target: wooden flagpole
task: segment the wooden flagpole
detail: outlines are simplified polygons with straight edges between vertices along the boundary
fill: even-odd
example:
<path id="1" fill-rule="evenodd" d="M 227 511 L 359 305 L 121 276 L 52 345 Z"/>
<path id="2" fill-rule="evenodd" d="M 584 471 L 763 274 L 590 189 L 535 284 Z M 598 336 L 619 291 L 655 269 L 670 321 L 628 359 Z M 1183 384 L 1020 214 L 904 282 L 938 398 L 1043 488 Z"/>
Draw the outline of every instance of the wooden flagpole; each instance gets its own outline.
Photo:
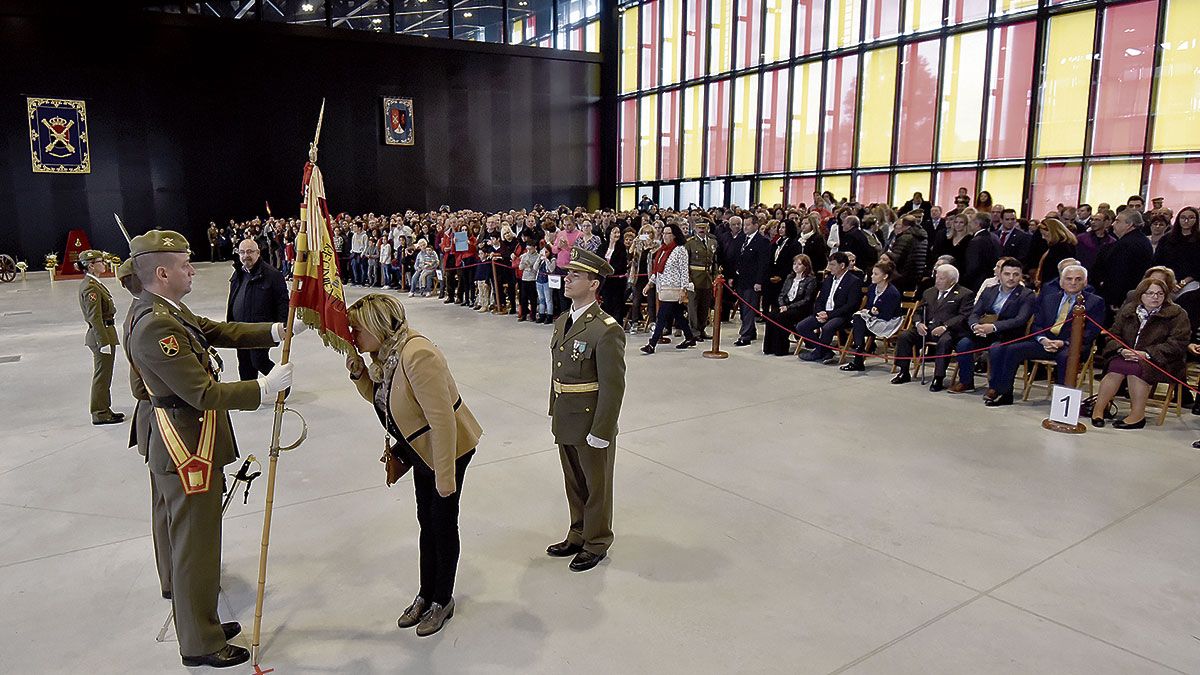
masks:
<path id="1" fill-rule="evenodd" d="M 261 622 L 264 602 L 265 584 L 277 464 L 280 449 L 280 437 L 286 392 L 279 392 L 275 403 L 271 445 L 270 445 L 265 507 L 260 552 L 255 611 L 251 649 L 251 660 L 253 665 L 258 666 L 261 632 Z M 307 267 L 309 250 L 306 234 L 302 230 L 296 240 L 296 265 L 293 274 L 288 317 L 282 347 L 281 365 L 289 362 L 291 344 L 293 335 L 292 328 L 297 312 L 295 301 L 300 279 Z M 315 164 L 325 104 L 323 98 L 314 140 L 309 150 L 309 161 Z M 320 207 L 314 204 L 308 208 Z"/>

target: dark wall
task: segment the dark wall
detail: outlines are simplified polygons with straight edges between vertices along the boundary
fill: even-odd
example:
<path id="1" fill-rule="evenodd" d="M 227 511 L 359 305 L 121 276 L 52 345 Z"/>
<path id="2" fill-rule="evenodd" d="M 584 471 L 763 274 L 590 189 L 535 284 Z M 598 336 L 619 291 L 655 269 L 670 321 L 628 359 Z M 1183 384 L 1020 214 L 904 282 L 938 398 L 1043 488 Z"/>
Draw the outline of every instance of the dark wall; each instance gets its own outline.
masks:
<path id="1" fill-rule="evenodd" d="M 561 204 L 596 204 L 599 173 L 599 65 L 593 56 L 561 58 L 561 53 L 515 47 L 481 46 L 265 24 L 171 18 L 141 12 L 117 19 L 65 20 L 61 17 L 0 16 L 0 251 L 30 259 L 37 270 L 45 252 L 62 251 L 68 229 L 84 227 L 94 246 L 123 254 L 127 251 L 111 215 L 118 212 L 134 235 L 154 226 L 183 230 L 196 245 L 210 220 L 220 223 L 262 214 L 267 200 L 276 216 L 298 212 L 300 175 L 322 96 L 327 100 L 319 157 L 332 210 L 354 213 L 434 209 L 440 205 L 491 210 Z M 87 175 L 34 174 L 30 164 L 25 96 L 84 99 L 87 105 L 92 171 Z M 414 98 L 415 147 L 383 146 L 381 100 L 384 95 Z"/>

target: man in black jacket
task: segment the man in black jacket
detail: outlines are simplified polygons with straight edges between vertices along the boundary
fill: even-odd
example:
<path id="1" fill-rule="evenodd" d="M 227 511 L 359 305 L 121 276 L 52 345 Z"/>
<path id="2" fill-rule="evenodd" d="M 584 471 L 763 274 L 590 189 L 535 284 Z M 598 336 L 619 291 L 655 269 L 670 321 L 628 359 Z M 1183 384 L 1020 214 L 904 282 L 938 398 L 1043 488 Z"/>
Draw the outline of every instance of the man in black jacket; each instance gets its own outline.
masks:
<path id="1" fill-rule="evenodd" d="M 1126 208 L 1116 216 L 1111 232 L 1118 238 L 1115 242 L 1101 249 L 1097 255 L 1092 272 L 1093 284 L 1109 309 L 1111 317 L 1124 302 L 1128 293 L 1138 285 L 1144 273 L 1153 263 L 1153 249 L 1148 237 L 1141 231 L 1144 221 L 1143 215 L 1134 208 Z"/>
<path id="2" fill-rule="evenodd" d="M 741 320 L 741 329 L 735 346 L 747 346 L 756 338 L 756 312 L 760 295 L 766 282 L 772 248 L 770 241 L 759 233 L 757 224 L 752 217 L 747 217 L 742 224 L 742 234 L 734 238 L 732 248 L 736 253 L 736 275 L 735 290 L 742 299 L 739 305 Z M 730 219 L 731 228 L 741 220 L 737 215 Z"/>
<path id="3" fill-rule="evenodd" d="M 910 369 L 911 359 L 917 351 L 917 345 L 934 344 L 936 357 L 933 378 L 930 391 L 936 392 L 944 389 L 944 379 L 948 364 L 946 356 L 956 343 L 967 331 L 967 320 L 974 307 L 974 292 L 959 283 L 959 271 L 953 265 L 944 264 L 935 268 L 935 286 L 926 290 L 917 309 L 913 326 L 899 335 L 895 351 L 899 372 L 891 379 L 891 384 L 903 384 L 911 381 Z"/>
<path id="4" fill-rule="evenodd" d="M 962 284 L 977 292 L 982 282 L 993 275 L 996 262 L 1001 256 L 1002 246 L 990 227 L 991 219 L 988 213 L 978 213 L 968 221 L 967 229 L 972 235 L 964 254 L 964 267 L 962 271 Z"/>
<path id="5" fill-rule="evenodd" d="M 839 329 L 849 323 L 851 315 L 861 307 L 863 295 L 863 279 L 856 274 L 850 272 L 850 259 L 843 250 L 830 255 L 824 280 L 814 306 L 814 314 L 798 323 L 795 330 L 801 337 L 817 343 L 810 352 L 801 355 L 801 359 L 807 361 L 821 361 L 828 365 L 835 363 L 832 350 L 828 348 Z"/>
<path id="6" fill-rule="evenodd" d="M 234 272 L 231 278 L 226 320 L 240 322 L 286 322 L 288 314 L 289 294 L 283 275 L 261 258 L 261 251 L 254 239 L 248 238 L 239 243 L 237 250 L 239 262 L 234 263 Z M 240 380 L 251 380 L 270 373 L 275 364 L 271 361 L 268 348 L 256 349 L 239 349 L 237 353 Z"/>
<path id="7" fill-rule="evenodd" d="M 919 215 L 906 215 L 897 222 L 893 229 L 894 236 L 891 246 L 885 254 L 895 265 L 897 275 L 894 281 L 897 288 L 902 291 L 914 291 L 925 272 L 928 253 L 928 243 L 927 232 L 917 221 Z"/>
<path id="8" fill-rule="evenodd" d="M 840 227 L 838 251 L 854 253 L 857 267 L 862 270 L 869 271 L 878 260 L 879 252 L 875 247 L 870 244 L 860 227 L 860 221 L 857 216 L 847 215 L 842 218 Z"/>

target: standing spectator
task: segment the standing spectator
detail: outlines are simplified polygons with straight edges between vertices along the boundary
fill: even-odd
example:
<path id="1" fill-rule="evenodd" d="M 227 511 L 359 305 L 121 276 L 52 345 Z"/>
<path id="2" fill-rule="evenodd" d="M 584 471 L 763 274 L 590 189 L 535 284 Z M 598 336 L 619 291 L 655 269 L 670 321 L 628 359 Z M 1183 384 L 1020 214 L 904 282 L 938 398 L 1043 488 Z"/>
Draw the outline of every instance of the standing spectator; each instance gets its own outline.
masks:
<path id="1" fill-rule="evenodd" d="M 936 233 L 932 251 L 935 257 L 950 256 L 956 266 L 964 266 L 966 258 L 966 250 L 972 237 L 968 228 L 968 221 L 973 215 L 973 211 L 968 214 L 960 213 L 953 213 L 946 217 L 946 227 Z"/>
<path id="2" fill-rule="evenodd" d="M 516 275 L 514 271 L 517 265 L 517 257 L 516 253 L 518 243 L 515 235 L 509 224 L 504 224 L 501 228 L 501 234 L 495 262 L 496 277 L 498 285 L 496 292 L 497 309 L 500 309 L 502 299 L 507 301 L 507 314 L 512 315 L 517 314 Z"/>
<path id="3" fill-rule="evenodd" d="M 1088 207 L 1088 214 L 1087 227 L 1078 231 L 1076 249 L 1076 257 L 1084 267 L 1094 272 L 1095 263 L 1101 250 L 1115 242 L 1116 238 L 1110 233 L 1109 229 L 1113 221 L 1111 212 L 1099 211 L 1093 215 Z M 1079 210 L 1083 211 L 1082 205 Z"/>
<path id="4" fill-rule="evenodd" d="M 544 242 L 537 248 L 538 258 L 535 264 L 536 279 L 535 281 L 538 299 L 537 304 L 537 317 L 534 322 L 547 324 L 552 323 L 553 301 L 552 289 L 549 288 L 549 276 L 554 270 L 555 262 L 551 252 L 551 246 Z"/>
<path id="5" fill-rule="evenodd" d="M 524 249 L 518 261 L 518 265 L 520 277 L 519 298 L 521 311 L 517 321 L 522 322 L 528 320 L 540 323 L 540 314 L 537 309 L 537 264 L 539 257 L 539 249 L 533 245 L 531 234 L 527 230 L 520 233 Z"/>
<path id="6" fill-rule="evenodd" d="M 561 278 L 566 275 L 566 265 L 570 262 L 571 250 L 583 234 L 577 227 L 574 219 L 570 216 L 564 216 L 563 228 L 553 237 L 551 249 L 555 256 L 556 268 L 553 273 Z M 561 283 L 559 288 L 552 289 L 554 299 L 551 318 L 555 318 L 566 306 Z"/>
<path id="7" fill-rule="evenodd" d="M 928 253 L 928 232 L 916 222 L 916 216 L 906 215 L 896 223 L 893 230 L 894 236 L 890 247 L 885 255 L 894 264 L 894 285 L 901 292 L 915 290 L 925 271 Z"/>
<path id="8" fill-rule="evenodd" d="M 1154 261 L 1158 264 L 1174 270 L 1179 286 L 1186 287 L 1200 276 L 1200 224 L 1198 224 L 1198 212 L 1195 207 L 1187 206 L 1179 210 L 1172 230 L 1156 250 Z"/>
<path id="9" fill-rule="evenodd" d="M 770 242 L 758 232 L 758 225 L 752 218 L 742 219 L 736 215 L 729 220 L 731 229 L 737 224 L 741 226 L 743 232 L 734 239 L 732 247 L 735 251 L 736 270 L 735 289 L 740 297 L 741 329 L 735 346 L 747 346 L 757 337 L 755 312 L 766 281 L 771 255 Z"/>
<path id="10" fill-rule="evenodd" d="M 431 284 L 437 270 L 438 263 L 436 254 L 425 239 L 419 239 L 416 244 L 417 253 L 414 260 L 412 277 L 410 281 L 410 297 L 418 293 L 423 297 L 428 297 L 431 290 Z"/>
<path id="11" fill-rule="evenodd" d="M 878 259 L 880 250 L 871 244 L 864 232 L 860 227 L 860 221 L 858 217 L 853 215 L 846 215 L 842 218 L 838 238 L 837 250 L 854 254 L 858 266 L 862 269 L 870 269 Z"/>
<path id="12" fill-rule="evenodd" d="M 764 311 L 772 311 L 777 309 L 777 302 L 784 278 L 791 272 L 794 257 L 801 252 L 798 227 L 794 221 L 788 219 L 779 224 L 779 235 L 772 247 L 767 276 L 767 282 L 764 286 L 762 298 Z"/>
<path id="13" fill-rule="evenodd" d="M 914 192 L 912 199 L 908 200 L 897 212 L 897 216 L 903 216 L 911 212 L 917 212 L 918 224 L 923 227 L 932 219 L 931 210 L 932 205 L 927 201 L 924 200 L 921 192 Z"/>
<path id="14" fill-rule="evenodd" d="M 811 213 L 801 219 L 799 240 L 801 247 L 801 252 L 809 257 L 812 271 L 825 269 L 830 249 L 821 231 L 820 218 Z"/>
<path id="15" fill-rule="evenodd" d="M 714 273 L 718 260 L 717 254 L 719 246 L 716 238 L 709 233 L 709 221 L 701 219 L 696 221 L 693 227 L 695 234 L 687 240 L 685 246 L 689 256 L 689 273 L 694 289 L 689 298 L 688 308 L 689 320 L 693 332 L 700 341 L 710 339 L 706 331 L 714 299 Z"/>
<path id="16" fill-rule="evenodd" d="M 1093 285 L 1113 314 L 1124 302 L 1127 294 L 1138 285 L 1145 270 L 1153 264 L 1153 253 L 1149 239 L 1141 230 L 1144 222 L 1141 212 L 1133 208 L 1125 208 L 1115 219 L 1112 229 L 1117 241 L 1103 249 L 1097 257 L 1091 278 Z"/>
<path id="17" fill-rule="evenodd" d="M 364 254 L 367 244 L 367 234 L 363 229 L 361 224 L 354 223 L 351 238 L 350 258 L 351 268 L 351 284 L 356 285 L 362 285 L 365 281 L 365 276 L 366 262 Z"/>
<path id="18" fill-rule="evenodd" d="M 216 263 L 219 253 L 219 245 L 221 233 L 215 222 L 210 221 L 210 225 L 207 232 L 207 235 L 210 248 L 210 263 Z"/>
<path id="19" fill-rule="evenodd" d="M 227 322 L 286 322 L 289 302 L 288 289 L 282 274 L 261 257 L 261 251 L 254 239 L 245 239 L 238 246 L 239 262 L 234 263 L 234 271 L 230 279 L 230 290 L 227 308 Z M 244 381 L 258 378 L 259 374 L 268 375 L 276 364 L 270 359 L 269 347 L 237 350 L 239 379 Z"/>
<path id="20" fill-rule="evenodd" d="M 862 277 L 851 272 L 850 255 L 842 250 L 830 255 L 824 279 L 814 307 L 815 312 L 797 325 L 796 330 L 802 340 L 813 341 L 812 350 L 800 356 L 801 360 L 813 362 L 820 361 L 831 366 L 836 360 L 832 358 L 833 353 L 829 346 L 840 329 L 849 321 L 852 314 L 859 309 L 862 301 Z"/>
<path id="21" fill-rule="evenodd" d="M 998 257 L 1004 256 L 1013 257 L 1024 262 L 1028 260 L 1032 243 L 1032 235 L 1018 227 L 1018 219 L 1015 209 L 1002 209 L 1001 214 L 999 231 L 996 233 L 1000 243 L 1001 251 Z"/>
<path id="22" fill-rule="evenodd" d="M 1069 230 L 1063 222 L 1056 218 L 1045 218 L 1041 224 L 1042 235 L 1048 248 L 1041 256 L 1035 271 L 1035 285 L 1039 288 L 1043 285 L 1058 278 L 1059 273 L 1058 266 L 1063 259 L 1076 257 L 1076 235 Z"/>
<path id="23" fill-rule="evenodd" d="M 970 289 L 979 289 L 985 279 L 992 275 L 996 261 L 1001 257 L 1002 248 L 999 240 L 990 229 L 991 219 L 989 214 L 980 211 L 968 221 L 968 233 L 972 236 L 964 252 L 962 283 Z"/>
<path id="24" fill-rule="evenodd" d="M 613 274 L 606 278 L 601 288 L 601 306 L 604 311 L 615 319 L 619 324 L 623 325 L 625 313 L 625 304 L 628 286 L 626 276 L 629 271 L 629 256 L 620 225 L 610 224 L 604 242 L 598 252 L 609 264 L 613 269 Z"/>
<path id="25" fill-rule="evenodd" d="M 373 233 L 369 236 L 367 244 L 362 255 L 366 265 L 366 275 L 365 284 L 370 287 L 374 287 L 378 285 L 379 281 L 379 237 Z"/>
<path id="26" fill-rule="evenodd" d="M 393 281 L 392 269 L 393 261 L 393 245 L 390 236 L 381 237 L 378 247 L 378 261 L 381 278 L 380 277 L 381 288 L 391 288 Z"/>
<path id="27" fill-rule="evenodd" d="M 688 267 L 688 254 L 682 243 L 684 239 L 681 227 L 671 222 L 662 229 L 663 245 L 655 252 L 652 270 L 649 283 L 643 292 L 648 295 L 652 287 L 656 292 L 658 307 L 655 328 L 649 341 L 641 350 L 645 354 L 653 354 L 658 343 L 664 332 L 670 330 L 672 323 L 683 332 L 685 339 L 676 345 L 676 349 L 685 349 L 695 345 L 697 341 L 687 320 L 686 311 L 687 295 L 691 286 Z"/>

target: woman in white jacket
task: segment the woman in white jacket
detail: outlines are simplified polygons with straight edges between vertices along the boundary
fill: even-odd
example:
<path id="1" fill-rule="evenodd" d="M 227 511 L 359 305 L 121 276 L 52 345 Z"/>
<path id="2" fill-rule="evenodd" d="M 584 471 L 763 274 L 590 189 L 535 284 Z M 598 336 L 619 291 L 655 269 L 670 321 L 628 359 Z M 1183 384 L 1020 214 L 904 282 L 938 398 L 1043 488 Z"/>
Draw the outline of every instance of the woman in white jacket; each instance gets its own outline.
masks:
<path id="1" fill-rule="evenodd" d="M 651 268 L 650 280 L 643 293 L 648 296 L 651 287 L 655 288 L 658 306 L 655 328 L 648 344 L 641 348 L 642 353 L 652 354 L 664 332 L 670 330 L 672 323 L 684 333 L 684 340 L 675 347 L 685 349 L 696 345 L 697 341 L 691 330 L 686 313 L 689 292 L 693 287 L 690 281 L 688 262 L 689 258 L 684 243 L 684 234 L 677 224 L 670 223 L 662 229 L 662 245 L 654 252 Z"/>

